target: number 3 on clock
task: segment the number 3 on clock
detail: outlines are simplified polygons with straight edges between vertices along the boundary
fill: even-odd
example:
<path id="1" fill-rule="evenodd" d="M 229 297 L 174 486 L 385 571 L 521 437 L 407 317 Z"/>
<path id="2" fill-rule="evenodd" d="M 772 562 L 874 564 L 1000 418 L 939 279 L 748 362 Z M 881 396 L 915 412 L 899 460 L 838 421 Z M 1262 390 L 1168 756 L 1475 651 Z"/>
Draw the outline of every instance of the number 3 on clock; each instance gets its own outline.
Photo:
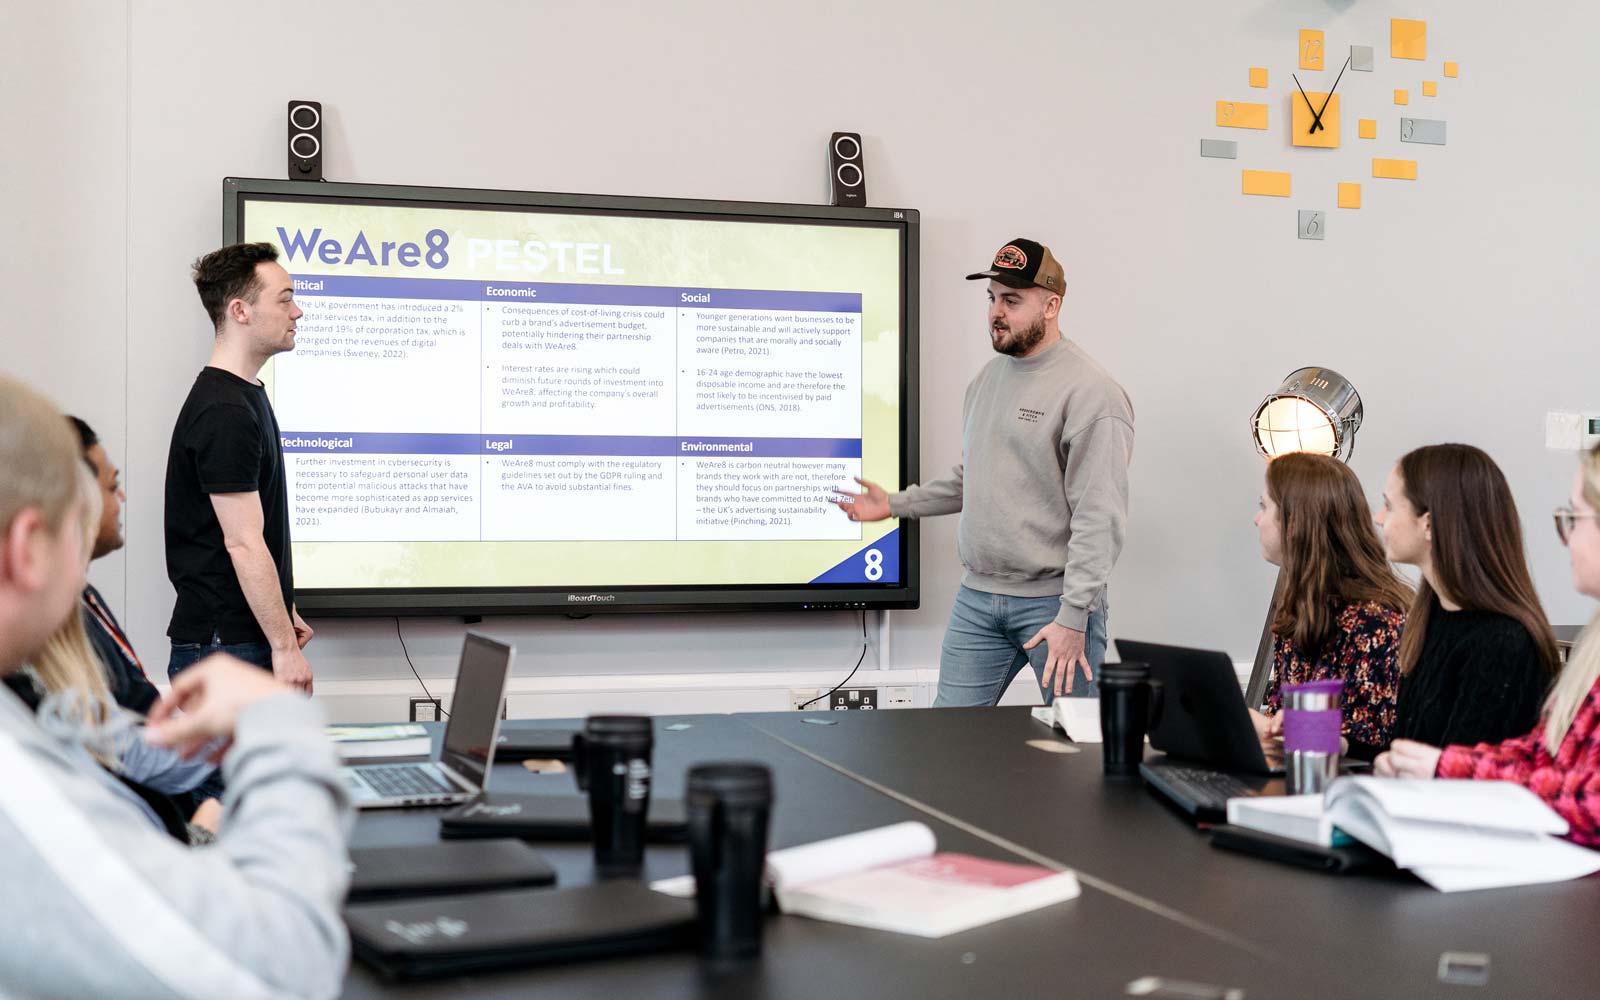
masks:
<path id="1" fill-rule="evenodd" d="M 1324 70 L 1324 32 L 1319 30 L 1312 30 L 1306 29 L 1299 32 L 1299 57 L 1298 68 L 1306 70 Z"/>

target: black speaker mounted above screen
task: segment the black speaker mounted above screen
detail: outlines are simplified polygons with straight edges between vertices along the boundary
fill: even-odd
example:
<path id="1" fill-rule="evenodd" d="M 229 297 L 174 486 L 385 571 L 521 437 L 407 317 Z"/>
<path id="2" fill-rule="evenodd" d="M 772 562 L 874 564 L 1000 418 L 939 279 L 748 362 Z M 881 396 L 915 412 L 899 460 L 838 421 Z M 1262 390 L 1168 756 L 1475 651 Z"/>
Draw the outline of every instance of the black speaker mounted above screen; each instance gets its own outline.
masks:
<path id="1" fill-rule="evenodd" d="M 830 186 L 830 202 L 834 207 L 866 207 L 866 193 L 864 169 L 864 157 L 860 133 L 834 132 L 830 140 L 829 150 Z"/>
<path id="2" fill-rule="evenodd" d="M 292 180 L 321 181 L 323 177 L 322 162 L 322 107 L 319 101 L 290 100 L 287 107 L 287 177 Z"/>

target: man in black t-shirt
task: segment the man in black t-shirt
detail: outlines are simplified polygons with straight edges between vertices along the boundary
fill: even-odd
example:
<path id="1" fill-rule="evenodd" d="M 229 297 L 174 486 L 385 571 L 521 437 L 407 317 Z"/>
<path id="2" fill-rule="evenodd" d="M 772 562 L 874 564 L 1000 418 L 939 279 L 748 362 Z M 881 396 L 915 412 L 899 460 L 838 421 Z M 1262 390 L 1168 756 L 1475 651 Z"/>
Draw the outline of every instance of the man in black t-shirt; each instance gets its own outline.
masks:
<path id="1" fill-rule="evenodd" d="M 285 471 L 279 431 L 267 394 L 257 375 L 267 359 L 294 348 L 295 324 L 302 314 L 294 301 L 293 282 L 268 242 L 227 246 L 197 260 L 193 279 L 216 332 L 209 365 L 201 370 L 178 416 L 169 451 L 166 479 L 165 531 L 168 574 L 178 594 L 168 632 L 173 645 L 168 674 L 172 677 L 211 652 L 223 651 L 271 670 L 278 679 L 310 694 L 313 674 L 302 650 L 313 634 L 295 609 Z"/>

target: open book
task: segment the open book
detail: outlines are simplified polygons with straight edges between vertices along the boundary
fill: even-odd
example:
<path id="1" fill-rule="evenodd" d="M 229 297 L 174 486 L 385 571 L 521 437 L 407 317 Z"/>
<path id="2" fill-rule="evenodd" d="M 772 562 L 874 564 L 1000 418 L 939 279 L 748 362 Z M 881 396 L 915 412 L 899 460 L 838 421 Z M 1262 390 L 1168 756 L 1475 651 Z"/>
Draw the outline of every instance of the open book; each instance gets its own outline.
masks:
<path id="1" fill-rule="evenodd" d="M 1072 871 L 1055 871 L 1037 866 L 987 860 L 957 853 L 937 853 L 933 832 L 921 823 L 907 822 L 768 853 L 767 876 L 781 911 L 820 919 L 926 937 L 939 937 L 1077 897 L 1080 889 Z M 675 895 L 694 895 L 692 876 L 654 882 L 652 888 Z"/>
<path id="2" fill-rule="evenodd" d="M 1422 779 L 1412 780 L 1362 776 L 1337 778 L 1324 795 L 1323 814 L 1334 827 L 1383 854 L 1443 892 L 1569 880 L 1600 870 L 1600 854 L 1557 838 L 1568 831 L 1567 822 L 1529 790 L 1512 782 Z"/>

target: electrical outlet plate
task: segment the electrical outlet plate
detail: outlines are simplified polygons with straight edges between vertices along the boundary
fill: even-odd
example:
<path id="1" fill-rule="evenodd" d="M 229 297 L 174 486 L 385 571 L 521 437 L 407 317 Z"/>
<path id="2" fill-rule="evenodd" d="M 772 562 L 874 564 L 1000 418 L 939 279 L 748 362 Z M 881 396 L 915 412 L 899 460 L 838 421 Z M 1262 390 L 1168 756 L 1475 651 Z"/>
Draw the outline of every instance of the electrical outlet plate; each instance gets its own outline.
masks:
<path id="1" fill-rule="evenodd" d="M 412 697 L 410 703 L 409 718 L 411 722 L 435 722 L 440 721 L 442 714 L 442 704 L 439 699 L 434 698 Z"/>
<path id="2" fill-rule="evenodd" d="M 878 688 L 843 688 L 831 693 L 827 707 L 833 711 L 860 710 L 876 710 L 878 706 Z"/>
<path id="3" fill-rule="evenodd" d="M 799 711 L 803 705 L 818 698 L 824 693 L 822 689 L 816 688 L 804 688 L 800 689 L 789 689 L 791 708 Z M 822 702 L 818 701 L 812 705 L 810 709 L 821 710 L 827 708 Z"/>
<path id="4" fill-rule="evenodd" d="M 1576 451 L 1583 447 L 1585 437 L 1586 423 L 1583 414 L 1567 412 L 1548 412 L 1546 419 L 1546 447 L 1551 450 L 1566 451 Z"/>
<path id="5" fill-rule="evenodd" d="M 914 701 L 913 688 L 905 685 L 905 687 L 891 687 L 882 690 L 883 699 L 881 707 L 886 709 L 903 708 L 913 708 Z"/>

